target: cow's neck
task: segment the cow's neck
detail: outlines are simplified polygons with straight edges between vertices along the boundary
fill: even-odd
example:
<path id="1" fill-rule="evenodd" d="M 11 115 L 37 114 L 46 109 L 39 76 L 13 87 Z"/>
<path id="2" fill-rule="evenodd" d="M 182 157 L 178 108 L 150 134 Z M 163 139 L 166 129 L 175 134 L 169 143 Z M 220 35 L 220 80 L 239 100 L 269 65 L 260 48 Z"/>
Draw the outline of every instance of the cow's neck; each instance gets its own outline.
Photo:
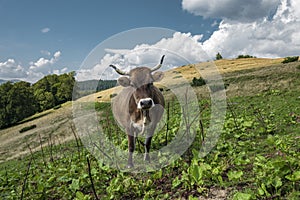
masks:
<path id="1" fill-rule="evenodd" d="M 148 125 L 151 121 L 150 115 L 149 114 L 149 110 L 142 110 L 142 117 L 144 125 Z"/>
<path id="2" fill-rule="evenodd" d="M 132 120 L 134 123 L 148 125 L 151 121 L 150 117 L 149 110 L 145 110 L 137 109 L 136 110 L 135 112 L 131 114 L 132 118 Z"/>
<path id="3" fill-rule="evenodd" d="M 136 112 L 132 113 L 131 116 L 131 123 L 134 129 L 135 134 L 143 134 L 145 129 L 145 126 L 149 125 L 151 121 L 149 113 L 149 110 L 145 110 L 137 109 Z"/>

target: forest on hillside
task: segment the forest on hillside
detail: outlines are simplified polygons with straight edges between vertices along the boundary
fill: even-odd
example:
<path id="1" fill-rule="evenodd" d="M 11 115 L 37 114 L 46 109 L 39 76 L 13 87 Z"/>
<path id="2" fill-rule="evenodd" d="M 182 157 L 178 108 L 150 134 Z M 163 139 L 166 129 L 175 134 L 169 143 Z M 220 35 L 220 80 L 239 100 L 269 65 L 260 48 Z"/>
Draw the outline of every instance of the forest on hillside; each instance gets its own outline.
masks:
<path id="1" fill-rule="evenodd" d="M 60 75 L 52 74 L 54 75 L 48 75 L 33 84 L 24 81 L 20 81 L 15 83 L 9 81 L 0 85 L 0 128 L 4 128 L 13 125 L 27 117 L 39 112 L 52 108 L 72 99 L 73 88 L 75 83 L 75 72 L 71 72 Z"/>
<path id="2" fill-rule="evenodd" d="M 116 80 L 93 80 L 78 82 L 75 79 L 75 72 L 71 72 L 60 75 L 52 74 L 44 77 L 35 83 L 33 84 L 23 81 L 18 81 L 14 82 L 10 81 L 0 84 L 0 129 L 11 126 L 36 113 L 44 111 L 51 108 L 59 107 L 59 105 L 68 101 L 79 98 L 86 95 L 113 87 L 116 85 Z"/>

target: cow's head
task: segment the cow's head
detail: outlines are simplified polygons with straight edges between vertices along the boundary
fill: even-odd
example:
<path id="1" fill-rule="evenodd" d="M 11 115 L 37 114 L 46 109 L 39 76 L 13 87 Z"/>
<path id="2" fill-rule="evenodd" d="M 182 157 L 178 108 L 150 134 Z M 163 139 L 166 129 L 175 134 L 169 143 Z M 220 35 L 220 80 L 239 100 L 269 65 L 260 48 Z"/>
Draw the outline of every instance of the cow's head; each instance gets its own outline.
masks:
<path id="1" fill-rule="evenodd" d="M 153 107 L 155 103 L 155 95 L 153 83 L 154 82 L 160 81 L 163 77 L 164 75 L 162 71 L 153 72 L 159 69 L 162 65 L 164 58 L 164 56 L 162 56 L 160 63 L 156 66 L 152 68 L 144 67 L 138 67 L 129 71 L 130 72 L 125 72 L 119 69 L 115 66 L 114 65 L 110 65 L 110 67 L 114 68 L 116 72 L 120 74 L 121 75 L 126 75 L 119 78 L 118 81 L 119 84 L 124 87 L 132 87 L 136 90 L 133 93 L 131 100 L 132 102 L 133 100 L 137 107 L 137 109 L 143 110 L 147 110 Z"/>

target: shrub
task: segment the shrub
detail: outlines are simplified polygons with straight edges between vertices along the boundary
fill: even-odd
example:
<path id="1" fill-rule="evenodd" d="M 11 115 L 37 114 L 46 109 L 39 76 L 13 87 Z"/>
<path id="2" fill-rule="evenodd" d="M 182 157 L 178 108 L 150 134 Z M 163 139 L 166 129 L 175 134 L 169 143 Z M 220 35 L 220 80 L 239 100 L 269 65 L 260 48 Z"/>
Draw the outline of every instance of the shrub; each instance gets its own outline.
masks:
<path id="1" fill-rule="evenodd" d="M 285 57 L 283 61 L 282 62 L 282 63 L 286 63 L 298 61 L 299 57 L 300 56 L 294 56 L 292 57 Z"/>
<path id="2" fill-rule="evenodd" d="M 172 73 L 178 74 L 182 73 L 179 71 L 173 71 Z"/>
<path id="3" fill-rule="evenodd" d="M 223 59 L 222 55 L 218 52 L 216 55 L 216 60 L 220 60 Z"/>
<path id="4" fill-rule="evenodd" d="M 35 124 L 30 126 L 25 127 L 20 130 L 19 129 L 19 133 L 22 133 L 32 129 L 36 128 L 36 125 Z"/>
<path id="5" fill-rule="evenodd" d="M 240 55 L 236 58 L 238 59 L 245 58 L 257 58 L 255 56 L 245 55 Z"/>
<path id="6" fill-rule="evenodd" d="M 198 78 L 198 80 L 195 76 L 192 81 L 192 86 L 202 86 L 206 84 L 205 80 L 201 77 Z"/>
<path id="7" fill-rule="evenodd" d="M 173 79 L 182 78 L 182 76 L 180 75 L 173 77 Z"/>
<path id="8" fill-rule="evenodd" d="M 115 93 L 111 94 L 110 93 L 110 98 L 112 98 L 118 95 Z"/>

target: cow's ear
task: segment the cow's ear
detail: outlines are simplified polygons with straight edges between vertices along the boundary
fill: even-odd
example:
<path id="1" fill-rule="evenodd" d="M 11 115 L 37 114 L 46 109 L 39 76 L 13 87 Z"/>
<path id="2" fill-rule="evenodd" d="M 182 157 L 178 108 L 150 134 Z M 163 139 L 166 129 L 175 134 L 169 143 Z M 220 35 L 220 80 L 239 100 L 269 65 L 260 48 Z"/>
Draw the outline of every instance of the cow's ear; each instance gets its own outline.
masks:
<path id="1" fill-rule="evenodd" d="M 118 82 L 121 86 L 126 87 L 130 86 L 130 79 L 127 77 L 120 77 L 118 80 Z"/>
<path id="2" fill-rule="evenodd" d="M 162 81 L 161 80 L 163 79 L 164 75 L 164 73 L 160 71 L 156 71 L 158 72 L 153 73 L 152 78 L 153 76 L 154 82 Z"/>

